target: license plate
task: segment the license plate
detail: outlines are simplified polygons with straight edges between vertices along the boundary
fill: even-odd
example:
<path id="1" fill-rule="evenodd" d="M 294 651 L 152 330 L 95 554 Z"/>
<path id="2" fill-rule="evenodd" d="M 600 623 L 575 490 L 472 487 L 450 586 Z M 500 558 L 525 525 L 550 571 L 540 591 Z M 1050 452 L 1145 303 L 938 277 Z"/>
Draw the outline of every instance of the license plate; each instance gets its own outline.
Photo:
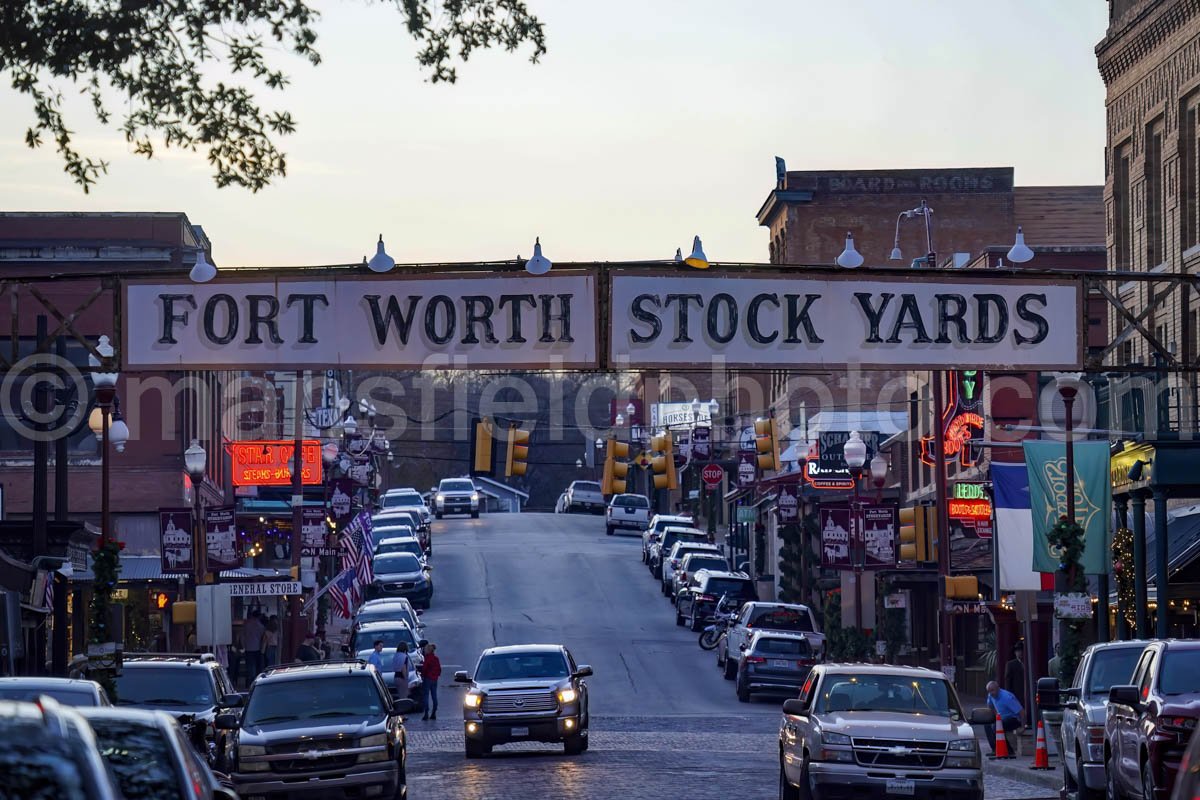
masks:
<path id="1" fill-rule="evenodd" d="M 792 662 L 785 660 L 777 659 L 773 659 L 771 663 L 773 668 L 781 668 L 785 669 L 790 667 Z"/>
<path id="2" fill-rule="evenodd" d="M 529 727 L 512 727 L 509 734 L 514 737 L 527 737 L 529 734 Z M 912 792 L 911 787 L 910 789 L 910 795 Z M 907 782 L 911 785 L 911 781 Z"/>
<path id="3" fill-rule="evenodd" d="M 912 796 L 915 794 L 915 781 L 908 779 L 893 779 L 886 781 L 885 792 L 889 795 Z"/>

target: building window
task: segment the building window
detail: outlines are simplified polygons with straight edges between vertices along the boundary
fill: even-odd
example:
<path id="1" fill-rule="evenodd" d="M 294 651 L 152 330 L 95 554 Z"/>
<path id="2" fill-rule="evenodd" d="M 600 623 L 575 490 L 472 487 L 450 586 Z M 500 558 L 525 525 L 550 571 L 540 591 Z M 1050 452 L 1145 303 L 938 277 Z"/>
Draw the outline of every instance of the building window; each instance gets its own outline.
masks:
<path id="1" fill-rule="evenodd" d="M 1145 219 L 1147 268 L 1152 268 L 1165 261 L 1166 255 L 1163 245 L 1163 167 L 1162 156 L 1163 124 L 1161 117 L 1151 123 L 1146 130 L 1145 174 Z"/>
<path id="2" fill-rule="evenodd" d="M 1134 360 L 1134 343 L 1131 341 L 1125 341 L 1121 347 L 1121 365 L 1131 365 Z"/>
<path id="3" fill-rule="evenodd" d="M 1113 229 L 1114 269 L 1119 270 L 1128 270 L 1132 268 L 1130 183 L 1130 144 L 1126 142 L 1118 147 L 1114 152 Z"/>
<path id="4" fill-rule="evenodd" d="M 1185 250 L 1200 243 L 1200 213 L 1198 171 L 1200 167 L 1200 147 L 1198 143 L 1197 116 L 1200 103 L 1200 93 L 1189 96 L 1182 102 L 1179 130 L 1180 180 L 1180 226 L 1181 246 Z"/>

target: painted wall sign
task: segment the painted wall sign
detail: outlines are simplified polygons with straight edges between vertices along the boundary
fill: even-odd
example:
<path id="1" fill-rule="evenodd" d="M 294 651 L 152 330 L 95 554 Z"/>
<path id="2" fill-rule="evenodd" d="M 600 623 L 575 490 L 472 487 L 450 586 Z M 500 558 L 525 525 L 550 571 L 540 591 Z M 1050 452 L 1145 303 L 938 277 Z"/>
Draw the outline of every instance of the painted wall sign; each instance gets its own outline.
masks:
<path id="1" fill-rule="evenodd" d="M 221 506 L 206 509 L 204 516 L 206 536 L 206 555 L 208 570 L 213 572 L 241 567 L 242 556 L 236 529 L 236 506 Z"/>
<path id="2" fill-rule="evenodd" d="M 854 565 L 851 549 L 853 521 L 849 505 L 822 505 L 819 510 L 819 517 L 821 544 L 821 565 L 826 568 L 841 569 L 852 569 Z"/>
<path id="3" fill-rule="evenodd" d="M 195 570 L 192 524 L 193 526 L 192 508 L 159 508 L 161 573 L 165 575 L 191 575 Z"/>
<path id="4" fill-rule="evenodd" d="M 511 273 L 373 278 L 364 274 L 324 280 L 281 278 L 270 281 L 221 280 L 210 284 L 147 282 L 126 283 L 124 307 L 140 311 L 127 317 L 123 362 L 126 370 L 172 367 L 254 369 L 311 368 L 314 364 L 452 369 L 486 367 L 595 367 L 598 361 L 595 275 L 557 271 L 540 277 Z"/>
<path id="5" fill-rule="evenodd" d="M 907 279 L 806 279 L 787 274 L 668 276 L 616 270 L 611 279 L 610 363 L 645 368 L 709 364 L 716 358 L 728 366 L 789 367 L 857 364 L 864 368 L 950 368 L 971 362 L 978 370 L 1020 367 L 1028 370 L 1078 367 L 1082 360 L 1080 329 L 1080 287 L 1074 283 L 1032 279 L 1018 284 L 959 274 L 939 281 L 935 273 Z"/>
<path id="6" fill-rule="evenodd" d="M 267 441 L 257 440 L 230 442 L 232 469 L 232 485 L 237 486 L 287 486 L 292 484 L 292 477 L 288 467 L 294 448 L 294 440 Z M 302 458 L 302 483 L 306 485 L 316 485 L 321 483 L 323 466 L 320 441 L 314 440 L 304 440 L 301 450 Z"/>

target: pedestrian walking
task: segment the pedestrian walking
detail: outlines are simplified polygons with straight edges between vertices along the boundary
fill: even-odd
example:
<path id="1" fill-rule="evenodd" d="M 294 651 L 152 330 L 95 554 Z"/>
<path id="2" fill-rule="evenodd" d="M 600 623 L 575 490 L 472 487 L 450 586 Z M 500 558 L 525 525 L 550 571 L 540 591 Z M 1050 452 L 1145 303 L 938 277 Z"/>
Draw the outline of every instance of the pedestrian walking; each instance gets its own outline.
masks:
<path id="1" fill-rule="evenodd" d="M 409 654 L 407 642 L 400 642 L 393 658 L 392 669 L 394 673 L 394 679 L 398 699 L 404 699 L 409 697 L 409 677 L 412 670 L 412 660 Z"/>
<path id="2" fill-rule="evenodd" d="M 243 637 L 245 648 L 245 658 L 247 671 L 246 686 L 250 685 L 264 668 L 264 664 L 262 648 L 265 632 L 265 628 L 258 610 L 252 609 L 243 626 Z"/>
<path id="3" fill-rule="evenodd" d="M 1000 717 L 1006 740 L 1009 739 L 1009 734 L 1017 731 L 1021 726 L 1021 715 L 1024 709 L 1022 705 L 1013 693 L 1007 690 L 1000 688 L 997 682 L 991 680 L 986 687 L 988 696 L 987 700 L 988 706 Z M 991 726 L 990 742 L 994 754 L 996 745 L 995 736 L 995 727 Z M 1016 749 L 1014 741 L 1009 740 L 1010 753 Z"/>
<path id="4" fill-rule="evenodd" d="M 1013 657 L 1007 663 L 1005 669 L 1005 689 L 1013 694 L 1019 704 L 1024 708 L 1026 701 L 1025 695 L 1026 679 L 1026 668 L 1023 660 L 1024 654 L 1024 647 L 1022 642 L 1018 641 L 1013 649 Z"/>
<path id="5" fill-rule="evenodd" d="M 422 679 L 423 706 L 425 710 L 424 719 L 436 720 L 436 716 L 438 705 L 438 680 L 441 674 L 441 665 L 440 660 L 436 654 L 436 645 L 432 643 L 427 643 L 424 648 L 424 659 L 420 672 Z"/>
<path id="6" fill-rule="evenodd" d="M 272 615 L 266 623 L 264 633 L 263 648 L 266 667 L 272 667 L 278 663 L 279 638 L 279 625 L 277 616 Z"/>

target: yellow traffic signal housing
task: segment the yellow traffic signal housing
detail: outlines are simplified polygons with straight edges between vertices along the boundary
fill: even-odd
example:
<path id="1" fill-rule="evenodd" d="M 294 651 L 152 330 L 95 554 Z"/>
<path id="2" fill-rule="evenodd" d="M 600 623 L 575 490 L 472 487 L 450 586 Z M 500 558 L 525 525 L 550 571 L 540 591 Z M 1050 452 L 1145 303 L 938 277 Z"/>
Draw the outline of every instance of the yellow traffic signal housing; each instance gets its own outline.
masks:
<path id="1" fill-rule="evenodd" d="M 936 535 L 937 527 L 936 507 L 924 505 L 899 508 L 899 520 L 900 524 L 899 535 L 898 562 L 903 563 L 914 563 L 919 564 L 937 561 Z"/>
<path id="2" fill-rule="evenodd" d="M 492 475 L 494 470 L 493 463 L 493 423 L 490 418 L 476 420 L 473 431 L 472 444 L 472 475 Z"/>
<path id="3" fill-rule="evenodd" d="M 756 439 L 757 463 L 760 470 L 767 471 L 779 471 L 781 467 L 780 454 L 776 423 L 773 414 L 770 418 L 756 420 L 754 427 Z"/>
<path id="4" fill-rule="evenodd" d="M 601 486 L 603 494 L 607 495 L 625 493 L 627 484 L 626 477 L 630 466 L 628 462 L 619 459 L 628 459 L 630 452 L 630 444 L 609 439 L 607 449 Z"/>
<path id="5" fill-rule="evenodd" d="M 661 453 L 652 459 L 651 465 L 654 473 L 654 485 L 656 489 L 664 489 L 674 490 L 678 488 L 677 476 L 675 467 L 672 438 L 669 432 L 665 432 L 651 439 L 651 450 Z"/>
<path id="6" fill-rule="evenodd" d="M 505 477 L 520 476 L 526 475 L 530 436 L 530 432 L 519 428 L 514 424 L 510 426 L 505 471 Z"/>
<path id="7" fill-rule="evenodd" d="M 944 576 L 946 599 L 963 600 L 979 600 L 979 594 L 978 577 L 971 575 L 961 576 Z"/>
<path id="8" fill-rule="evenodd" d="M 490 476 L 494 474 L 493 458 L 494 424 L 490 418 L 483 418 L 475 421 L 471 439 L 472 461 L 471 475 L 485 475 Z"/>

